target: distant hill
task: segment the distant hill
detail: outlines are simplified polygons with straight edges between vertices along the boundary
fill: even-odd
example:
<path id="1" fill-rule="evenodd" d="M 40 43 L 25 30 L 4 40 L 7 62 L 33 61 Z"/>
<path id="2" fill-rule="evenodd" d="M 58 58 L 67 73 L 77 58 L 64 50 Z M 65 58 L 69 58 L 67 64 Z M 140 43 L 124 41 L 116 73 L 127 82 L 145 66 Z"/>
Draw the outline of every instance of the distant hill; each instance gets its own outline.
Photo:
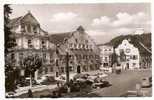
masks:
<path id="1" fill-rule="evenodd" d="M 149 52 L 139 43 L 141 43 L 147 48 L 151 51 L 151 42 L 152 44 L 151 37 L 151 33 L 144 33 L 146 34 L 138 35 L 121 35 L 112 39 L 110 42 L 104 44 L 108 45 L 112 45 L 115 49 L 119 44 L 121 44 L 124 39 L 130 39 L 131 40 L 130 43 L 131 43 L 136 47 L 139 49 L 141 55 L 147 55 L 148 54 L 149 56 Z"/>

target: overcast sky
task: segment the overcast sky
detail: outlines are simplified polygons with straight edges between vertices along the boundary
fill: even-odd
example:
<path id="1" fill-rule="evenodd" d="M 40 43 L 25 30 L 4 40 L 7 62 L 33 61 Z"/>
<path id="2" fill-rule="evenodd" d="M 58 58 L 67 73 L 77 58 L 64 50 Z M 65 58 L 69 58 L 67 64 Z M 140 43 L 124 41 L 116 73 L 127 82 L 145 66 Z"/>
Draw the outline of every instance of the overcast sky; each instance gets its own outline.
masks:
<path id="1" fill-rule="evenodd" d="M 127 34 L 134 33 L 137 27 L 138 28 L 143 28 L 145 32 L 150 32 L 150 24 L 151 20 L 150 9 L 150 4 L 148 3 L 112 3 L 106 4 L 108 3 L 102 4 L 58 4 L 42 5 L 10 5 L 13 10 L 11 17 L 12 18 L 25 15 L 30 9 L 31 12 L 38 21 L 39 21 L 42 28 L 43 29 L 51 34 L 54 33 L 66 32 L 75 30 L 79 25 L 81 25 L 85 28 L 86 32 L 94 38 L 97 43 L 103 43 L 107 42 L 113 38 L 114 37 L 123 34 Z"/>

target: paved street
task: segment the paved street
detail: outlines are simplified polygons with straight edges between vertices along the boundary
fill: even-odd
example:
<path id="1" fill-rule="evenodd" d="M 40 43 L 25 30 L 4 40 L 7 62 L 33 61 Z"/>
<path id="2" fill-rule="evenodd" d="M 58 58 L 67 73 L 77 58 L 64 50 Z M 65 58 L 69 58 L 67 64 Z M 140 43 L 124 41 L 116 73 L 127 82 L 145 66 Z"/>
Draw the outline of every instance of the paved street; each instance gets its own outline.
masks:
<path id="1" fill-rule="evenodd" d="M 129 71 L 125 71 L 118 75 L 116 74 L 112 74 L 108 77 L 107 81 L 108 79 L 109 81 L 112 85 L 112 86 L 100 89 L 98 89 L 88 94 L 87 96 L 119 96 L 128 91 L 129 90 L 135 90 L 135 87 L 137 83 L 140 83 L 143 77 L 148 77 L 152 75 L 152 74 L 151 70 L 133 70 L 135 71 L 127 70 Z"/>
<path id="2" fill-rule="evenodd" d="M 136 84 L 141 82 L 142 78 L 144 77 L 148 77 L 152 75 L 151 72 L 151 70 L 126 70 L 128 71 L 124 71 L 120 74 L 114 74 L 116 73 L 110 74 L 107 78 L 107 79 L 112 85 L 112 86 L 99 89 L 96 89 L 87 94 L 88 93 L 81 94 L 77 94 L 67 95 L 64 97 L 80 97 L 78 96 L 85 97 L 94 97 L 98 96 L 96 97 L 107 96 L 119 96 L 125 93 L 129 90 L 131 91 L 133 90 L 134 92 Z M 41 95 L 47 95 L 52 93 L 52 90 L 48 89 L 38 92 L 33 93 L 34 97 L 39 97 Z M 20 96 L 21 97 L 26 97 L 25 93 L 24 95 Z M 149 95 L 150 96 L 152 93 Z"/>

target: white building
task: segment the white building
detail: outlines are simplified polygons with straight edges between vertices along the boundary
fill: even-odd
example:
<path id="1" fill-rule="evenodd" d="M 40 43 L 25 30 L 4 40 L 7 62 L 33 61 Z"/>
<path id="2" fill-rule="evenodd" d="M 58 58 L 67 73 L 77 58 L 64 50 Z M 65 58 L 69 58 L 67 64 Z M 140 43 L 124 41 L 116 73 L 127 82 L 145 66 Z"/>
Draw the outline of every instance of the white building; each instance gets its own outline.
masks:
<path id="1" fill-rule="evenodd" d="M 100 54 L 101 58 L 101 62 L 103 67 L 111 67 L 111 63 L 112 57 L 111 57 L 113 53 L 113 46 L 107 45 L 103 45 L 98 47 L 101 49 L 101 56 Z"/>
<path id="2" fill-rule="evenodd" d="M 118 61 L 121 65 L 123 69 L 135 69 L 140 67 L 139 64 L 139 60 L 140 56 L 138 48 L 134 47 L 130 42 L 129 44 L 129 40 L 125 40 L 127 39 L 123 40 L 121 44 L 116 48 L 115 49 L 116 54 L 117 54 L 119 59 L 118 60 Z"/>

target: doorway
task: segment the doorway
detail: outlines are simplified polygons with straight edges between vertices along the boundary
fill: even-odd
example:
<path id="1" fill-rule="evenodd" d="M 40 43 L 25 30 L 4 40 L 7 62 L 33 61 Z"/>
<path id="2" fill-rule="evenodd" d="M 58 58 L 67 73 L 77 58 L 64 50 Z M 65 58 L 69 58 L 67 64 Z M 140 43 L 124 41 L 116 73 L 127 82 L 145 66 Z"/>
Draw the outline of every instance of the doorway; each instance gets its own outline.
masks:
<path id="1" fill-rule="evenodd" d="M 77 73 L 81 73 L 81 69 L 79 65 L 77 67 Z"/>

